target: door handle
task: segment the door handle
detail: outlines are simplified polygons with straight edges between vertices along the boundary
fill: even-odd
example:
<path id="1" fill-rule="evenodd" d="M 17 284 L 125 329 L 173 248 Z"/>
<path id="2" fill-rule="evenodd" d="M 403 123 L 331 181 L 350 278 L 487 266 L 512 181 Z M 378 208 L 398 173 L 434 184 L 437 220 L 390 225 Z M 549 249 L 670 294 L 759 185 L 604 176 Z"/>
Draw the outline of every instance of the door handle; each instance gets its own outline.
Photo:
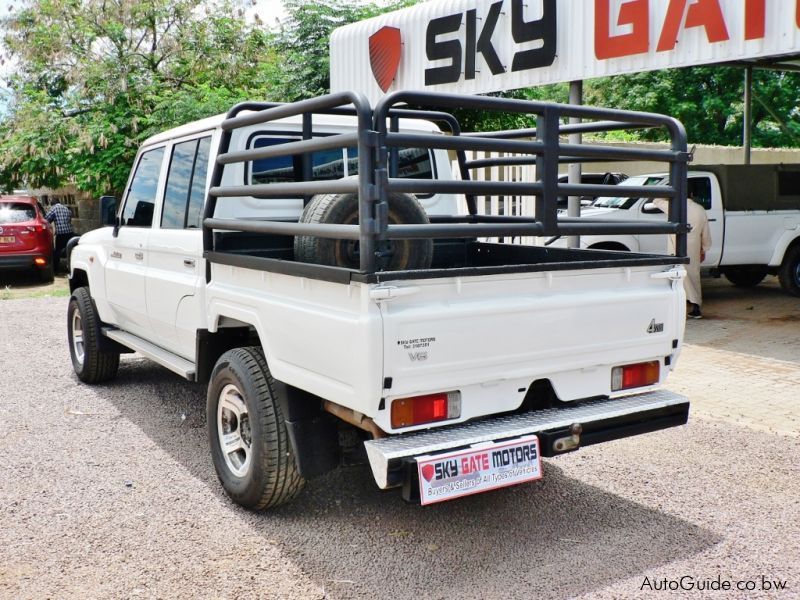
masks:
<path id="1" fill-rule="evenodd" d="M 143 252 L 135 252 L 135 254 L 134 255 L 136 260 L 142 260 L 143 258 Z"/>
<path id="2" fill-rule="evenodd" d="M 182 264 L 186 267 L 190 268 L 194 268 L 196 263 L 194 259 L 184 259 Z"/>
<path id="3" fill-rule="evenodd" d="M 110 255 L 111 258 L 118 259 L 122 258 L 122 254 L 121 253 L 116 251 L 112 251 Z"/>

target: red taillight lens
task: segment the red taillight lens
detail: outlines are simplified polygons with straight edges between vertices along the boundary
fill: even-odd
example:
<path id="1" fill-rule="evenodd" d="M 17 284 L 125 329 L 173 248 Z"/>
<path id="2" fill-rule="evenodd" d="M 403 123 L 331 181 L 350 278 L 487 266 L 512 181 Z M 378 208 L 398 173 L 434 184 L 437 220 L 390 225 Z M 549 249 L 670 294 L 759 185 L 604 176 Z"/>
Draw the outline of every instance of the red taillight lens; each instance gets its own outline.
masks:
<path id="1" fill-rule="evenodd" d="M 654 384 L 658 382 L 660 373 L 660 365 L 658 361 L 651 361 L 616 367 L 612 368 L 611 383 L 611 391 L 617 391 L 646 386 Z"/>
<path id="2" fill-rule="evenodd" d="M 398 428 L 458 418 L 460 414 L 460 391 L 432 394 L 396 400 L 392 401 L 391 416 L 392 428 Z"/>

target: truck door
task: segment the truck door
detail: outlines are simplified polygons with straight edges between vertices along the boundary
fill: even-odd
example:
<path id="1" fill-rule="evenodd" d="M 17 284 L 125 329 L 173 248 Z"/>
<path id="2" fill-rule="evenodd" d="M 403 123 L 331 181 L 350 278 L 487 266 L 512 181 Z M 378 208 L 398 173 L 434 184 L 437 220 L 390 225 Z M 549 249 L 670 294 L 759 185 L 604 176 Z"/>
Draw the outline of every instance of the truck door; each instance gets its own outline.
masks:
<path id="1" fill-rule="evenodd" d="M 160 345 L 190 360 L 194 359 L 196 332 L 202 321 L 200 306 L 202 296 L 199 292 L 203 285 L 203 272 L 201 218 L 209 171 L 209 159 L 212 137 L 210 133 L 202 136 L 177 142 L 172 146 L 163 199 L 159 214 L 149 239 L 149 259 L 146 283 L 146 295 L 151 328 Z"/>
<path id="2" fill-rule="evenodd" d="M 147 335 L 150 329 L 145 292 L 145 275 L 147 264 L 147 250 L 160 179 L 165 147 L 158 147 L 141 154 L 125 197 L 116 234 L 111 240 L 107 249 L 106 280 L 106 297 L 117 318 L 117 323 L 123 328 L 137 335 Z"/>
<path id="3" fill-rule="evenodd" d="M 722 253 L 724 233 L 724 221 L 720 187 L 715 175 L 708 173 L 690 173 L 688 179 L 687 196 L 705 208 L 711 236 L 711 247 L 706 253 L 705 259 L 701 264 L 709 267 L 716 266 L 719 262 Z"/>

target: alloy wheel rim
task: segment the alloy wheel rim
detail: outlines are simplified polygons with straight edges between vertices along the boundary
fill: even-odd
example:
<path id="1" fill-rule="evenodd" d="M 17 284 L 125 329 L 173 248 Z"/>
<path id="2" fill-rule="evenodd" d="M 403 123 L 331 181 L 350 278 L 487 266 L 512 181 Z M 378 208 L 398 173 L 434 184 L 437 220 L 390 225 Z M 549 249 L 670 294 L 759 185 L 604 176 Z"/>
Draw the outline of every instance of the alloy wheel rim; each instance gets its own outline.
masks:
<path id="1" fill-rule="evenodd" d="M 83 331 L 82 326 L 82 319 L 78 310 L 74 310 L 71 321 L 72 339 L 72 345 L 75 358 L 78 363 L 82 366 L 84 362 L 85 354 L 85 348 Z"/>
<path id="2" fill-rule="evenodd" d="M 232 384 L 228 384 L 220 392 L 217 411 L 217 421 L 218 443 L 227 467 L 233 475 L 240 478 L 246 476 L 250 469 L 252 452 L 252 437 L 249 414 L 243 396 L 238 388 Z"/>

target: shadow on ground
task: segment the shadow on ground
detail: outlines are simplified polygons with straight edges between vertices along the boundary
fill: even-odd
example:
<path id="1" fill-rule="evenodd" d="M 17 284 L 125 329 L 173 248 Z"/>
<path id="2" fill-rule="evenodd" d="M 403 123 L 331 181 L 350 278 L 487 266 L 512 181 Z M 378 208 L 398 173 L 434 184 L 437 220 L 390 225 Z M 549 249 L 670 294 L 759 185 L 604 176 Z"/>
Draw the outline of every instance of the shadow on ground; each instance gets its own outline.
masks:
<path id="1" fill-rule="evenodd" d="M 547 462 L 543 481 L 424 508 L 404 504 L 396 491 L 378 491 L 367 468 L 342 469 L 310 482 L 299 498 L 291 504 L 261 515 L 230 505 L 230 518 L 243 520 L 270 542 L 278 544 L 289 557 L 333 597 L 443 597 L 484 598 L 520 594 L 527 597 L 570 596 L 586 593 L 663 564 L 693 556 L 721 540 L 715 533 L 565 476 L 556 462 Z M 212 468 L 206 440 L 203 386 L 184 382 L 149 362 L 136 358 L 124 360 L 117 382 L 96 388 L 97 392 L 209 488 L 209 492 L 227 501 Z"/>

